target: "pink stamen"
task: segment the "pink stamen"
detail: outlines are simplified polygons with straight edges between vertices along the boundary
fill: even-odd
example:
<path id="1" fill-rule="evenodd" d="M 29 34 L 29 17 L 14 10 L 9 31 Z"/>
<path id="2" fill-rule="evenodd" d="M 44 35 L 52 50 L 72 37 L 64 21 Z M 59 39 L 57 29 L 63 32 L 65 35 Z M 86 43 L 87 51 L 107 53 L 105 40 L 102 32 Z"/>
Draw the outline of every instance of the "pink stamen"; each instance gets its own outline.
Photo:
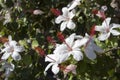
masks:
<path id="1" fill-rule="evenodd" d="M 72 49 L 66 42 L 64 36 L 61 32 L 57 32 L 59 33 L 57 35 L 59 39 L 67 45 L 69 51 L 72 51 Z"/>
<path id="2" fill-rule="evenodd" d="M 64 42 L 67 46 L 68 47 L 68 51 L 72 51 L 72 49 L 66 42 L 65 40 Z"/>
<path id="3" fill-rule="evenodd" d="M 53 59 L 45 54 L 45 51 L 39 47 L 35 47 L 35 49 L 42 57 L 45 56 L 54 61 L 55 62 L 57 61 Z"/>
<path id="4" fill-rule="evenodd" d="M 107 32 L 109 32 L 109 26 L 105 18 L 106 28 L 107 26 L 106 31 Z"/>
<path id="5" fill-rule="evenodd" d="M 52 58 L 46 55 L 45 56 L 47 57 L 55 62 L 57 61 Z"/>

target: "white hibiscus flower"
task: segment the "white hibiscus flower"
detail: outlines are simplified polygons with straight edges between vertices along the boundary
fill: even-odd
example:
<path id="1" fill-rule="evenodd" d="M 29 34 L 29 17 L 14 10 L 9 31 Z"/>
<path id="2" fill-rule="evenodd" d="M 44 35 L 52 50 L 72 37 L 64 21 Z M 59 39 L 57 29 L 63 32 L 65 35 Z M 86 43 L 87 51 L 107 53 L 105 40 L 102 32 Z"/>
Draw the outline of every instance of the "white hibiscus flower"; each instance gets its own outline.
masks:
<path id="1" fill-rule="evenodd" d="M 120 35 L 120 32 L 116 31 L 118 30 L 112 30 L 115 28 L 120 28 L 120 24 L 113 24 L 115 23 L 111 24 L 110 25 L 111 18 L 106 18 L 103 22 L 101 26 L 95 26 L 95 30 L 100 32 L 101 33 L 98 38 L 99 40 L 103 41 L 109 38 L 110 34 L 112 33 L 113 36 L 117 36 Z"/>
<path id="2" fill-rule="evenodd" d="M 72 20 L 72 18 L 76 15 L 71 11 L 69 11 L 67 7 L 66 7 L 62 8 L 62 10 L 63 14 L 58 16 L 55 20 L 55 23 L 59 24 L 60 22 L 61 24 L 60 29 L 60 31 L 65 31 L 63 30 L 67 27 L 69 29 L 74 29 L 76 25 L 75 24 Z M 61 22 L 62 22 L 63 23 L 61 23 Z"/>
<path id="3" fill-rule="evenodd" d="M 11 56 L 14 60 L 21 60 L 21 57 L 19 53 L 20 52 L 24 51 L 24 48 L 22 46 L 18 46 L 16 41 L 12 40 L 12 37 L 10 36 L 8 37 L 9 41 L 5 43 L 4 42 L 4 47 L 6 48 L 2 49 L 1 53 L 4 53 L 1 58 L 1 59 L 6 60 Z"/>
<path id="4" fill-rule="evenodd" d="M 63 62 L 64 62 L 64 58 L 67 56 L 62 56 L 58 54 L 50 54 L 45 57 L 45 62 L 50 62 L 45 69 L 44 73 L 46 74 L 46 72 L 52 65 L 52 71 L 55 75 L 56 74 L 59 72 L 59 64 Z"/>
<path id="5" fill-rule="evenodd" d="M 14 72 L 15 65 L 11 63 L 9 63 L 5 61 L 3 61 L 2 64 L 2 69 L 6 70 L 5 71 L 5 79 L 3 80 L 8 80 L 8 78 L 10 75 L 13 70 Z"/>
<path id="6" fill-rule="evenodd" d="M 67 60 L 70 55 L 73 55 L 73 58 L 78 61 L 81 61 L 79 60 L 83 59 L 83 55 L 80 49 L 80 48 L 83 44 L 84 43 L 80 43 L 79 44 L 80 40 L 75 40 L 75 34 L 71 34 L 65 41 L 64 43 L 56 47 L 54 51 L 54 54 L 57 54 L 67 56 L 63 59 Z"/>
<path id="7" fill-rule="evenodd" d="M 91 37 L 87 34 L 85 35 L 85 39 L 83 39 L 87 41 L 85 47 L 84 51 L 86 56 L 90 59 L 92 60 L 96 58 L 96 53 L 94 52 L 100 53 L 104 52 L 103 51 L 100 47 L 95 44 L 93 38 Z"/>

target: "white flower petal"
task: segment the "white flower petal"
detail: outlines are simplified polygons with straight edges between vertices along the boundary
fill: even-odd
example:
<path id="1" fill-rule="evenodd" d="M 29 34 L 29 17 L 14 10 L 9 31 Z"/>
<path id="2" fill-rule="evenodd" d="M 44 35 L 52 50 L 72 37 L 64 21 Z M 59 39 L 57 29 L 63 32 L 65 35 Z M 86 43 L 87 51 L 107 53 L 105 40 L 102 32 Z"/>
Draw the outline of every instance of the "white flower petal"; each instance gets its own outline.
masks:
<path id="1" fill-rule="evenodd" d="M 54 63 L 49 63 L 45 69 L 45 72 L 51 67 Z"/>
<path id="2" fill-rule="evenodd" d="M 23 52 L 24 51 L 24 47 L 22 46 L 18 46 L 14 47 L 14 50 L 18 52 Z"/>
<path id="3" fill-rule="evenodd" d="M 74 9 L 77 5 L 80 5 L 80 1 L 79 3 L 80 0 L 74 0 L 72 4 L 68 9 L 70 10 Z"/>
<path id="4" fill-rule="evenodd" d="M 60 55 L 59 54 L 59 58 L 60 58 L 58 62 L 59 63 L 61 63 L 67 60 L 70 55 L 69 53 L 64 53 Z"/>
<path id="5" fill-rule="evenodd" d="M 9 46 L 9 42 L 5 42 L 4 45 L 4 47 L 8 47 Z"/>
<path id="6" fill-rule="evenodd" d="M 61 15 L 59 16 L 55 19 L 55 23 L 58 24 L 65 20 L 65 18 Z"/>
<path id="7" fill-rule="evenodd" d="M 67 24 L 67 28 L 72 29 L 74 29 L 76 27 L 75 23 L 71 20 L 69 20 Z"/>
<path id="8" fill-rule="evenodd" d="M 55 75 L 56 74 L 60 71 L 59 70 L 58 64 L 54 64 L 52 67 L 52 71 Z"/>
<path id="9" fill-rule="evenodd" d="M 2 65 L 3 70 L 4 68 L 5 70 L 5 76 L 6 78 L 10 76 L 9 75 L 11 74 L 11 71 L 13 71 L 15 66 L 14 65 L 14 64 L 6 62 Z"/>
<path id="10" fill-rule="evenodd" d="M 15 67 L 15 65 L 11 63 L 5 62 L 3 66 L 2 67 L 2 68 L 6 69 L 10 69 L 8 70 L 13 71 Z"/>
<path id="11" fill-rule="evenodd" d="M 63 15 L 64 17 L 68 17 L 68 15 L 69 11 L 67 7 L 63 7 L 62 9 Z"/>
<path id="12" fill-rule="evenodd" d="M 85 37 L 86 38 L 84 38 L 80 40 L 76 40 L 73 46 L 73 48 L 81 47 L 81 46 L 86 44 L 89 39 Z"/>
<path id="13" fill-rule="evenodd" d="M 102 26 L 106 27 L 110 27 L 109 26 L 111 19 L 109 16 L 108 18 L 107 18 L 103 21 Z"/>
<path id="14" fill-rule="evenodd" d="M 106 28 L 102 26 L 95 26 L 95 31 L 98 31 L 103 32 Z"/>
<path id="15" fill-rule="evenodd" d="M 69 73 L 71 70 L 73 74 L 76 74 L 76 70 L 77 66 L 73 64 L 71 64 L 67 66 L 64 71 L 65 74 Z"/>
<path id="16" fill-rule="evenodd" d="M 120 31 L 119 33 L 117 30 L 111 30 L 110 32 L 115 36 L 120 35 Z"/>
<path id="17" fill-rule="evenodd" d="M 55 62 L 54 58 L 55 59 L 56 59 L 56 55 L 54 54 L 50 54 L 45 57 L 45 62 L 48 62 L 46 61 L 51 62 Z"/>
<path id="18" fill-rule="evenodd" d="M 120 24 L 117 24 L 114 23 L 110 24 L 110 26 L 111 29 L 117 28 L 120 28 Z"/>
<path id="19" fill-rule="evenodd" d="M 74 40 L 76 34 L 74 33 L 72 34 L 67 38 L 65 40 L 67 44 L 71 47 L 72 47 Z"/>
<path id="20" fill-rule="evenodd" d="M 15 65 L 11 63 L 9 64 L 11 64 L 10 71 L 13 71 L 15 69 Z"/>
<path id="21" fill-rule="evenodd" d="M 52 52 L 55 54 L 61 54 L 69 52 L 66 50 L 68 49 L 66 45 L 67 44 L 61 44 L 60 46 L 56 47 L 54 51 Z"/>
<path id="22" fill-rule="evenodd" d="M 9 44 L 11 46 L 16 46 L 17 44 L 17 42 L 15 41 L 10 41 Z"/>
<path id="23" fill-rule="evenodd" d="M 82 39 L 84 37 L 80 35 L 75 35 L 75 39 Z"/>
<path id="24" fill-rule="evenodd" d="M 7 53 L 7 52 L 3 54 L 1 58 L 1 59 L 5 60 L 9 59 L 8 58 L 11 54 L 12 53 Z"/>
<path id="25" fill-rule="evenodd" d="M 74 51 L 72 52 L 73 58 L 77 61 L 79 61 L 83 59 L 83 55 L 81 51 Z"/>
<path id="26" fill-rule="evenodd" d="M 8 37 L 9 41 L 12 41 L 12 36 L 10 34 Z"/>
<path id="27" fill-rule="evenodd" d="M 72 12 L 74 11 L 72 11 L 68 13 L 68 17 L 71 19 L 76 15 Z"/>
<path id="28" fill-rule="evenodd" d="M 102 34 L 101 32 L 101 36 L 100 34 L 98 38 L 100 41 L 103 41 L 107 39 L 108 39 L 108 38 L 110 35 L 110 33 L 108 33 Z"/>
<path id="29" fill-rule="evenodd" d="M 96 58 L 96 56 L 95 52 L 94 52 L 92 47 L 91 46 L 87 46 L 85 49 L 85 53 L 88 58 L 92 60 Z"/>
<path id="30" fill-rule="evenodd" d="M 62 22 L 60 27 L 60 31 L 64 31 L 64 30 L 66 27 L 68 22 L 66 21 L 64 22 Z"/>
<path id="31" fill-rule="evenodd" d="M 21 60 L 21 55 L 17 52 L 14 51 L 11 56 L 13 56 L 11 57 L 15 60 L 19 60 L 17 61 Z"/>
<path id="32" fill-rule="evenodd" d="M 92 41 L 91 42 L 92 46 L 94 50 L 95 51 L 99 53 L 103 53 L 103 50 Z"/>

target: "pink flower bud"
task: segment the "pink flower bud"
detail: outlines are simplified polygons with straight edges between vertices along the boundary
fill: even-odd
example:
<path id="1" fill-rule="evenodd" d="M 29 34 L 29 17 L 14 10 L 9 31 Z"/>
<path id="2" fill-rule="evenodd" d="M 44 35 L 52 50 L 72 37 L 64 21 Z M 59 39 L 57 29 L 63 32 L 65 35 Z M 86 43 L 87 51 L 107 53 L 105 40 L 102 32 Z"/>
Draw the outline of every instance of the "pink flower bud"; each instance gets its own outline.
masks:
<path id="1" fill-rule="evenodd" d="M 73 64 L 71 64 L 67 66 L 64 71 L 64 74 L 68 74 L 66 73 L 73 72 L 71 73 L 76 74 L 76 70 L 77 66 Z"/>
<path id="2" fill-rule="evenodd" d="M 35 15 L 40 15 L 44 13 L 43 11 L 39 10 L 34 10 L 33 13 Z"/>

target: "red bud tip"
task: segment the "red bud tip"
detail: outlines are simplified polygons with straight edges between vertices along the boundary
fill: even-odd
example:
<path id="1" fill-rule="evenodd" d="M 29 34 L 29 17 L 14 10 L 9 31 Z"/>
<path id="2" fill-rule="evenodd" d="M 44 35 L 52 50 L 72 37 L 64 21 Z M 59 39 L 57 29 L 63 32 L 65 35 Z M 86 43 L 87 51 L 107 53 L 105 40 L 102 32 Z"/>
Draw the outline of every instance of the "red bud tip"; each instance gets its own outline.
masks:
<path id="1" fill-rule="evenodd" d="M 56 44 L 54 39 L 50 36 L 47 36 L 47 41 L 52 44 L 55 45 Z"/>
<path id="2" fill-rule="evenodd" d="M 41 56 L 45 56 L 45 51 L 39 47 L 35 47 L 36 52 L 40 54 Z"/>
<path id="3" fill-rule="evenodd" d="M 51 8 L 51 12 L 56 16 L 62 15 L 61 14 L 60 10 L 53 8 Z"/>
<path id="4" fill-rule="evenodd" d="M 97 14 L 99 12 L 97 11 L 99 10 L 96 9 L 92 10 L 93 15 L 94 14 Z"/>
<path id="5" fill-rule="evenodd" d="M 93 36 L 94 36 L 95 32 L 95 26 L 97 25 L 93 25 L 91 28 L 90 35 Z"/>
<path id="6" fill-rule="evenodd" d="M 64 36 L 60 31 L 59 33 L 58 31 L 57 36 L 60 40 L 60 41 L 65 42 L 65 40 Z"/>

